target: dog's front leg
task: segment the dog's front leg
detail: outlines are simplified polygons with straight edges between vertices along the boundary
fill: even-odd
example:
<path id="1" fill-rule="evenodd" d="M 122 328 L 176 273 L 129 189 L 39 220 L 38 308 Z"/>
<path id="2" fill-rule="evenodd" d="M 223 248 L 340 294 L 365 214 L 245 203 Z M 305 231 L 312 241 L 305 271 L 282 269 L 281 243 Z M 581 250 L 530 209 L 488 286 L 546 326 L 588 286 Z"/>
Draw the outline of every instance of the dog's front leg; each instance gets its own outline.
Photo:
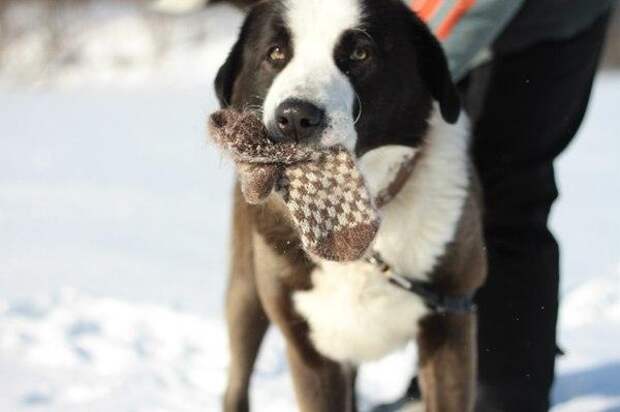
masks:
<path id="1" fill-rule="evenodd" d="M 280 329 L 286 341 L 288 362 L 293 381 L 299 412 L 353 412 L 352 381 L 352 375 L 350 369 L 321 355 L 314 347 L 309 337 L 308 325 L 294 310 L 290 301 L 290 292 L 277 281 L 270 282 L 262 281 L 260 290 L 269 317 Z"/>
<path id="2" fill-rule="evenodd" d="M 269 321 L 264 311 L 259 298 L 255 277 L 254 256 L 252 240 L 252 224 L 246 203 L 237 184 L 235 191 L 233 210 L 232 247 L 230 273 L 226 302 L 226 318 L 228 326 L 230 358 L 227 387 L 224 397 L 223 412 L 247 412 L 249 408 L 249 396 L 248 391 L 252 372 L 262 339 L 269 325 Z"/>
<path id="3" fill-rule="evenodd" d="M 471 312 L 461 314 L 437 314 L 428 317 L 421 322 L 421 327 L 418 339 L 420 369 L 419 373 L 421 389 L 426 412 L 471 412 L 474 406 L 475 398 L 476 370 L 476 315 Z"/>
<path id="4" fill-rule="evenodd" d="M 310 355 L 299 348 L 288 346 L 288 358 L 300 412 L 350 412 L 354 411 L 352 391 L 352 375 L 348 369 L 337 363 L 318 355 Z"/>
<path id="5" fill-rule="evenodd" d="M 263 307 L 271 322 L 279 328 L 286 342 L 289 367 L 292 376 L 299 412 L 351 412 L 351 395 L 350 370 L 337 363 L 322 356 L 316 349 L 311 340 L 308 326 L 304 318 L 299 315 L 295 309 L 293 299 L 294 292 L 312 287 L 310 281 L 312 266 L 307 259 L 296 237 L 287 238 L 285 234 L 273 231 L 265 231 L 266 235 L 255 233 L 254 240 L 255 264 L 259 294 Z M 266 209 L 261 216 L 263 224 L 271 219 Z M 271 239 L 270 244 L 265 239 Z"/>

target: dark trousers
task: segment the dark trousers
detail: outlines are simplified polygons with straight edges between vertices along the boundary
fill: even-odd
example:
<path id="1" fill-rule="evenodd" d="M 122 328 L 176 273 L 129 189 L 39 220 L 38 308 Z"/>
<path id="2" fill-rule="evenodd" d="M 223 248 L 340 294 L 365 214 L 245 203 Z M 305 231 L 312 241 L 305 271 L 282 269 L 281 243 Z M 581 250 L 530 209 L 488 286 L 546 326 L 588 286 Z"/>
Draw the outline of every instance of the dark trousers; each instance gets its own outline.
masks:
<path id="1" fill-rule="evenodd" d="M 559 262 L 558 245 L 547 225 L 550 210 L 558 194 L 555 180 L 553 162 L 575 136 L 584 116 L 605 35 L 607 16 L 603 16 L 589 28 L 571 39 L 542 43 L 509 55 L 498 56 L 488 65 L 474 71 L 461 85 L 466 95 L 466 104 L 475 117 L 474 128 L 473 156 L 479 171 L 484 191 L 485 211 L 484 220 L 490 270 L 488 280 L 477 296 L 479 312 L 479 397 L 477 411 L 528 412 L 548 411 L 549 394 L 553 380 L 556 351 L 556 324 L 558 308 Z"/>

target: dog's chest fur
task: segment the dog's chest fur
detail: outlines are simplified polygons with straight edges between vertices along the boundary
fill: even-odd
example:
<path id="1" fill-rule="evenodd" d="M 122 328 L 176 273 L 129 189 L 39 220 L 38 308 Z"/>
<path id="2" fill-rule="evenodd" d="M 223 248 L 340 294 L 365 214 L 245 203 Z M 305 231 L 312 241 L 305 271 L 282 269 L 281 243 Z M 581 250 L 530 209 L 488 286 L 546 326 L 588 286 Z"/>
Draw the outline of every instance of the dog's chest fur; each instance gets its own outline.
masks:
<path id="1" fill-rule="evenodd" d="M 324 355 L 338 361 L 357 363 L 377 359 L 402 346 L 415 337 L 419 320 L 429 311 L 418 297 L 392 285 L 376 268 L 365 262 L 358 261 L 349 263 L 320 262 L 311 275 L 312 289 L 295 293 L 293 298 L 296 311 L 306 319 L 310 328 L 310 336 L 316 348 Z M 414 172 L 398 195 L 382 209 L 382 224 L 373 246 L 397 272 L 412 278 L 429 280 L 436 263 L 445 253 L 454 237 L 468 191 L 467 126 L 465 116 L 455 125 L 446 124 L 436 110 L 430 122 L 429 131 Z M 410 148 L 398 146 L 385 146 L 368 153 L 360 161 L 360 166 L 372 193 L 376 193 L 387 185 L 392 176 L 390 171 Z"/>

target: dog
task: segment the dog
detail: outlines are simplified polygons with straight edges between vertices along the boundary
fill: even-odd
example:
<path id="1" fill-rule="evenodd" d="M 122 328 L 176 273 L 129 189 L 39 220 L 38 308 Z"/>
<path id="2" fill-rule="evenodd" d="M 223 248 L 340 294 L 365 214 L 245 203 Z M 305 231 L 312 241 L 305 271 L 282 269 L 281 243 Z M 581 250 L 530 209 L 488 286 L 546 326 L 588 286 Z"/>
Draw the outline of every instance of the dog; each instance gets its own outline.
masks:
<path id="1" fill-rule="evenodd" d="M 234 193 L 230 274 L 226 308 L 230 347 L 230 366 L 223 407 L 226 412 L 249 410 L 249 384 L 255 359 L 268 325 L 275 324 L 284 335 L 299 411 L 356 411 L 354 385 L 357 365 L 380 358 L 414 340 L 418 346 L 419 378 L 426 412 L 473 410 L 476 378 L 476 317 L 471 297 L 486 278 L 486 259 L 481 226 L 480 186 L 468 155 L 469 126 L 440 44 L 422 21 L 399 0 L 265 0 L 250 8 L 237 40 L 215 79 L 215 90 L 221 106 L 258 113 L 276 143 L 282 141 L 317 147 L 341 145 L 354 154 L 372 195 L 398 183 L 393 198 L 381 208 L 382 222 L 367 258 L 349 262 L 329 262 L 305 253 L 282 200 L 274 193 L 261 205 L 247 204 L 237 183 Z M 409 170 L 402 167 L 404 155 L 415 160 Z"/>

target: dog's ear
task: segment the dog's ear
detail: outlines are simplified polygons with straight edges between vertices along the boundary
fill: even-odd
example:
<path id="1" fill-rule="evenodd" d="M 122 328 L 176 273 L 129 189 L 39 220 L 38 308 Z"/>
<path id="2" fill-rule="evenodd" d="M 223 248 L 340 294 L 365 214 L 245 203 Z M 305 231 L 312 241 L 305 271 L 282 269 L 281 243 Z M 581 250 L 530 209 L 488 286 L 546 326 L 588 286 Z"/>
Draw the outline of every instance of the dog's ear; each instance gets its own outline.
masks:
<path id="1" fill-rule="evenodd" d="M 244 52 L 246 43 L 251 36 L 251 27 L 255 26 L 258 19 L 265 14 L 265 8 L 259 4 L 252 7 L 247 14 L 238 35 L 237 41 L 232 48 L 226 60 L 217 73 L 214 84 L 217 97 L 222 108 L 229 107 L 232 103 L 232 96 L 234 89 L 235 83 L 244 65 Z"/>
<path id="2" fill-rule="evenodd" d="M 242 66 L 244 42 L 243 30 L 229 54 L 226 60 L 217 73 L 214 84 L 216 95 L 222 108 L 230 106 L 235 81 L 240 71 Z"/>
<path id="3" fill-rule="evenodd" d="M 458 119 L 460 113 L 461 107 L 459 95 L 450 73 L 446 58 L 441 45 L 425 23 L 420 20 L 417 16 L 412 15 L 411 21 L 412 25 L 414 44 L 416 48 L 420 73 L 423 80 L 426 84 L 433 98 L 438 101 L 442 116 L 448 123 L 455 123 Z"/>
<path id="4" fill-rule="evenodd" d="M 222 108 L 229 107 L 232 103 L 232 97 L 236 81 L 244 66 L 246 44 L 252 36 L 252 28 L 256 26 L 256 21 L 266 14 L 266 3 L 259 2 L 255 5 L 252 5 L 246 16 L 242 26 L 239 32 L 237 40 L 231 50 L 226 60 L 217 73 L 214 84 L 217 97 Z M 255 2 L 248 1 L 248 6 Z"/>

